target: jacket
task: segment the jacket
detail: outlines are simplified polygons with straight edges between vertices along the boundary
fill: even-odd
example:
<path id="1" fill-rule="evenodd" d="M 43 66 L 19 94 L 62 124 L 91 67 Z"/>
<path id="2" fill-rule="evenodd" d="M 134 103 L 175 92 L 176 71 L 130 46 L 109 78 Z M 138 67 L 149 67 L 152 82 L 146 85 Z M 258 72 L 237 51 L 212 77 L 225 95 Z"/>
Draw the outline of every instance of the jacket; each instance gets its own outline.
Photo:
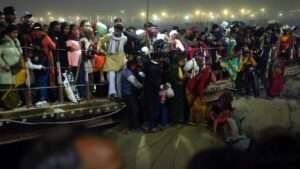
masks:
<path id="1" fill-rule="evenodd" d="M 3 44 L 0 45 L 0 65 L 3 66 L 8 66 L 10 67 L 17 64 L 20 60 L 22 55 L 22 50 L 20 46 L 20 42 L 16 39 L 16 40 L 11 39 L 9 36 L 5 36 L 4 39 Z M 0 84 L 3 85 L 14 85 L 15 83 L 16 78 L 14 74 L 13 74 L 11 70 L 7 71 L 2 69 L 0 69 Z"/>

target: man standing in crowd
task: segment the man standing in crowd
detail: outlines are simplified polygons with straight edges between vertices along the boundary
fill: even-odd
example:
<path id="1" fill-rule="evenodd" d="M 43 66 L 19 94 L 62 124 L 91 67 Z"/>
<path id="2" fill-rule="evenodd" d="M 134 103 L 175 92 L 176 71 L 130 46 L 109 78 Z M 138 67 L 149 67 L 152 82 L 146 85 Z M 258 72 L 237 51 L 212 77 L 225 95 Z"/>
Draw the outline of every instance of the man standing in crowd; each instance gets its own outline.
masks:
<path id="1" fill-rule="evenodd" d="M 28 47 L 31 40 L 29 39 L 31 39 L 32 21 L 31 22 L 32 14 L 29 12 L 25 12 L 24 16 L 21 17 L 20 21 L 21 21 L 18 25 L 19 34 L 18 38 L 20 42 L 22 47 Z M 29 55 L 24 54 L 27 56 Z"/>
<path id="2" fill-rule="evenodd" d="M 52 40 L 42 29 L 42 25 L 39 23 L 35 23 L 33 27 L 32 38 L 33 38 L 32 45 L 33 49 L 32 53 L 32 57 L 31 61 L 35 64 L 38 65 L 42 65 L 47 68 L 43 70 L 34 70 L 36 88 L 37 87 L 39 88 L 37 92 L 37 96 L 38 102 L 35 104 L 40 104 L 42 105 L 47 104 L 48 99 L 48 87 L 54 86 L 56 81 L 52 82 L 55 78 L 55 72 L 54 66 L 53 51 L 56 47 L 55 43 Z"/>
<path id="3" fill-rule="evenodd" d="M 122 93 L 119 93 L 117 87 L 120 86 L 117 82 L 117 77 L 121 70 L 125 64 L 126 60 L 124 49 L 124 47 L 127 41 L 127 37 L 123 34 L 123 26 L 120 24 L 118 24 L 114 26 L 114 33 L 110 34 L 107 35 L 102 38 L 101 39 L 98 45 L 99 46 L 107 48 L 105 49 L 101 49 L 100 52 L 106 54 L 106 61 L 103 70 L 108 73 L 107 74 L 107 78 L 109 83 L 109 88 L 108 95 L 109 97 L 114 99 L 118 97 Z M 106 44 L 107 45 L 102 45 L 102 44 Z"/>
<path id="4" fill-rule="evenodd" d="M 15 23 L 16 19 L 16 15 L 15 8 L 11 6 L 7 6 L 9 7 L 5 7 L 3 10 L 3 12 L 5 16 L 5 20 L 7 24 L 11 24 Z"/>
<path id="5" fill-rule="evenodd" d="M 124 122 L 124 127 L 125 127 L 123 131 L 125 134 L 131 129 L 139 129 L 140 127 L 139 107 L 138 102 L 137 89 L 141 89 L 143 86 L 137 79 L 135 75 L 136 70 L 137 66 L 137 63 L 135 59 L 134 59 L 127 61 L 127 66 L 122 72 L 122 82 L 121 80 L 122 86 L 122 96 L 126 104 L 127 108 L 126 110 L 123 118 Z"/>
<path id="6" fill-rule="evenodd" d="M 14 7 L 10 6 L 3 8 L 3 13 L 0 12 L 0 39 L 4 38 L 5 34 L 6 27 L 10 24 L 13 24 L 16 20 L 16 13 Z"/>
<path id="7" fill-rule="evenodd" d="M 161 74 L 161 68 L 159 62 L 159 56 L 156 54 L 152 54 L 151 60 L 147 62 L 144 64 L 145 80 L 145 89 L 144 87 L 145 97 L 146 109 L 148 120 L 149 126 L 148 131 L 150 132 L 154 132 L 158 131 L 157 124 L 158 126 L 159 114 L 160 99 L 159 95 L 160 87 L 162 79 Z"/>

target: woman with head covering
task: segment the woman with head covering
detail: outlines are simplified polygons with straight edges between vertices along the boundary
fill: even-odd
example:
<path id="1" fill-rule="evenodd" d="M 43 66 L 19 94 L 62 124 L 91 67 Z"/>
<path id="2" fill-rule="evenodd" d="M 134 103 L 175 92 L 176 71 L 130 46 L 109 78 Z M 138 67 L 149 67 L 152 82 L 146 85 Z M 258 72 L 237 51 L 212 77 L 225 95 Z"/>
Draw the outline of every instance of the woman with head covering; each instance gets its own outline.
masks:
<path id="1" fill-rule="evenodd" d="M 20 60 L 22 56 L 22 50 L 20 46 L 20 43 L 17 38 L 18 37 L 18 33 L 17 26 L 15 25 L 8 25 L 6 29 L 6 33 L 4 38 L 3 40 L 3 44 L 0 45 L 0 91 L 1 103 L 5 108 L 10 109 L 14 108 L 22 104 L 21 103 L 18 93 L 14 90 L 16 83 L 16 74 L 20 68 Z"/>

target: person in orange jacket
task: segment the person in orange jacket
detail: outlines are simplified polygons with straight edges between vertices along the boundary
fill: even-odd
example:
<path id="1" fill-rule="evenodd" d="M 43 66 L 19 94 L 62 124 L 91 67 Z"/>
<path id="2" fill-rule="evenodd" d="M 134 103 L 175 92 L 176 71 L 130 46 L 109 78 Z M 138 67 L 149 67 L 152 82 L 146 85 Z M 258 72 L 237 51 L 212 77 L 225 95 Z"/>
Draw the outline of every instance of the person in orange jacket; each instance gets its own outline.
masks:
<path id="1" fill-rule="evenodd" d="M 53 52 L 56 48 L 56 46 L 52 39 L 48 36 L 46 32 L 43 31 L 42 26 L 40 23 L 35 23 L 33 27 L 32 36 L 33 41 L 32 42 L 31 61 L 35 64 L 42 65 L 47 69 L 40 70 L 36 70 L 34 71 L 36 87 L 41 87 L 37 91 L 38 102 L 36 103 L 47 104 L 48 96 L 48 91 L 47 87 L 53 88 L 56 84 L 56 80 L 55 63 L 54 59 Z"/>

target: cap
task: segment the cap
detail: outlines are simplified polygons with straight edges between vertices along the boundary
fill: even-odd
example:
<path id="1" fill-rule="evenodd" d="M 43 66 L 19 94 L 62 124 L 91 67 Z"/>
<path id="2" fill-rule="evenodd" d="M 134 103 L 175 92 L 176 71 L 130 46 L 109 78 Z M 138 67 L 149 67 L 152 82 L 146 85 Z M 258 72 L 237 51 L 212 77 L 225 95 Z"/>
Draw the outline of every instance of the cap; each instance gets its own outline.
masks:
<path id="1" fill-rule="evenodd" d="M 15 15 L 16 14 L 15 9 L 13 6 L 8 6 L 4 8 L 3 11 L 4 15 Z"/>
<path id="2" fill-rule="evenodd" d="M 42 30 L 42 25 L 39 23 L 34 23 L 33 27 L 31 28 L 34 30 L 38 31 Z"/>
<path id="3" fill-rule="evenodd" d="M 32 18 L 30 17 L 32 17 L 32 13 L 28 11 L 26 11 L 23 16 L 24 17 Z"/>

